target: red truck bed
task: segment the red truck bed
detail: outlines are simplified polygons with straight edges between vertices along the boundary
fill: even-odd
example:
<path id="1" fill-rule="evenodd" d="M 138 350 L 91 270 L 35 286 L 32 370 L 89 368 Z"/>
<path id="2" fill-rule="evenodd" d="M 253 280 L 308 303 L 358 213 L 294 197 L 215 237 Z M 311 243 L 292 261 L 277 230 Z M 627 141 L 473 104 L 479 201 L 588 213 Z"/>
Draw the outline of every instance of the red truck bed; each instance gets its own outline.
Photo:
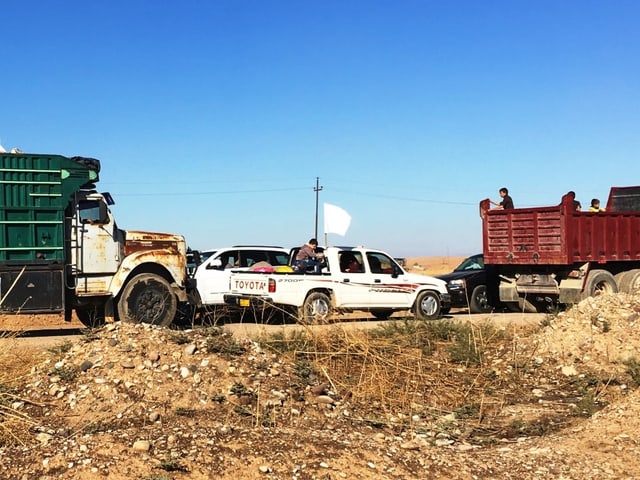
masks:
<path id="1" fill-rule="evenodd" d="M 592 213 L 586 211 L 576 212 L 573 207 L 573 196 L 569 194 L 563 196 L 560 204 L 555 206 L 504 210 L 491 208 L 488 198 L 480 203 L 480 213 L 483 220 L 483 251 L 485 264 L 506 265 L 568 265 L 581 262 L 593 262 L 604 263 L 618 261 L 640 260 L 640 186 L 634 187 L 615 187 L 611 189 L 606 212 Z"/>

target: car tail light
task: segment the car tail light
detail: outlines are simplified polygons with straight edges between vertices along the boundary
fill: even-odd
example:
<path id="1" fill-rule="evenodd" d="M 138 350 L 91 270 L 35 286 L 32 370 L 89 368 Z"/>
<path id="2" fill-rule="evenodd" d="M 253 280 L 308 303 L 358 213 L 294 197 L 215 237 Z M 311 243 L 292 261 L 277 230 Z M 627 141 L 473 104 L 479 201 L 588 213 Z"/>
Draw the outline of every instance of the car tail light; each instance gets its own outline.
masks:
<path id="1" fill-rule="evenodd" d="M 274 293 L 276 290 L 276 283 L 274 279 L 273 278 L 269 278 L 268 283 L 268 292 L 270 293 Z"/>

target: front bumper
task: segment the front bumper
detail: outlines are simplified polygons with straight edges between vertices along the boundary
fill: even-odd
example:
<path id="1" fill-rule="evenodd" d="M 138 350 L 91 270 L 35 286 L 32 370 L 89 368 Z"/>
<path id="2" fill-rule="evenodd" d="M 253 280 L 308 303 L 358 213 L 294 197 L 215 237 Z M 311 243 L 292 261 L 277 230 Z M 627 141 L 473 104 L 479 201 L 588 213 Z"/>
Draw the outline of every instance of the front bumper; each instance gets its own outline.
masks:
<path id="1" fill-rule="evenodd" d="M 441 308 L 442 309 L 450 309 L 452 306 L 452 302 L 451 295 L 448 293 L 444 294 L 441 294 L 440 298 Z"/>

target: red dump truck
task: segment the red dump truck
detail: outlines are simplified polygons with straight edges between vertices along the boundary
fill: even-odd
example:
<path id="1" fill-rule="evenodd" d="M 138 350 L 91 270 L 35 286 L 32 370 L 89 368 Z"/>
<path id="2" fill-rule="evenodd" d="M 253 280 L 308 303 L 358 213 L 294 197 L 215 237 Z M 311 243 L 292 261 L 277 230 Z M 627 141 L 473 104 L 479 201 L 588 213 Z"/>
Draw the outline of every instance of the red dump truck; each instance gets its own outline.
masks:
<path id="1" fill-rule="evenodd" d="M 611 188 L 605 211 L 598 212 L 576 211 L 572 191 L 563 196 L 560 205 L 532 208 L 490 209 L 490 199 L 479 202 L 483 228 L 483 256 L 492 285 L 488 288 L 493 304 L 500 302 L 515 310 L 528 311 L 546 311 L 550 305 L 576 303 L 582 299 L 602 293 L 633 292 L 640 290 L 640 186 Z"/>

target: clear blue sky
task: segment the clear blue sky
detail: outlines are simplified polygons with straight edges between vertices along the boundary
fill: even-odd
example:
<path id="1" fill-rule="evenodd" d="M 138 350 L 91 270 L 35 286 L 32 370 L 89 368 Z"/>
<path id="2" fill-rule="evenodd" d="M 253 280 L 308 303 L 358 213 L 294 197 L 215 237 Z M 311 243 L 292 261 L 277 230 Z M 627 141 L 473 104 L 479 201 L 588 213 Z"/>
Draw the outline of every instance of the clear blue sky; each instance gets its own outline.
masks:
<path id="1" fill-rule="evenodd" d="M 640 184 L 640 2 L 635 0 L 357 1 L 186 0 L 177 2 L 131 0 L 46 2 L 5 0 L 1 5 L 0 144 L 27 152 L 90 156 L 103 162 L 99 190 L 111 192 L 117 202 L 113 209 L 121 228 L 182 233 L 193 248 L 262 243 L 291 247 L 304 243 L 314 232 L 315 180 L 320 177 L 320 201 L 335 204 L 350 212 L 353 222 L 345 237 L 329 234 L 329 244 L 379 247 L 397 256 L 473 254 L 482 249 L 478 201 L 488 197 L 497 200 L 499 187 L 508 186 L 517 207 L 558 204 L 562 194 L 574 189 L 584 206 L 594 196 L 606 201 L 610 186 Z M 318 234 L 324 244 L 321 207 Z"/>

